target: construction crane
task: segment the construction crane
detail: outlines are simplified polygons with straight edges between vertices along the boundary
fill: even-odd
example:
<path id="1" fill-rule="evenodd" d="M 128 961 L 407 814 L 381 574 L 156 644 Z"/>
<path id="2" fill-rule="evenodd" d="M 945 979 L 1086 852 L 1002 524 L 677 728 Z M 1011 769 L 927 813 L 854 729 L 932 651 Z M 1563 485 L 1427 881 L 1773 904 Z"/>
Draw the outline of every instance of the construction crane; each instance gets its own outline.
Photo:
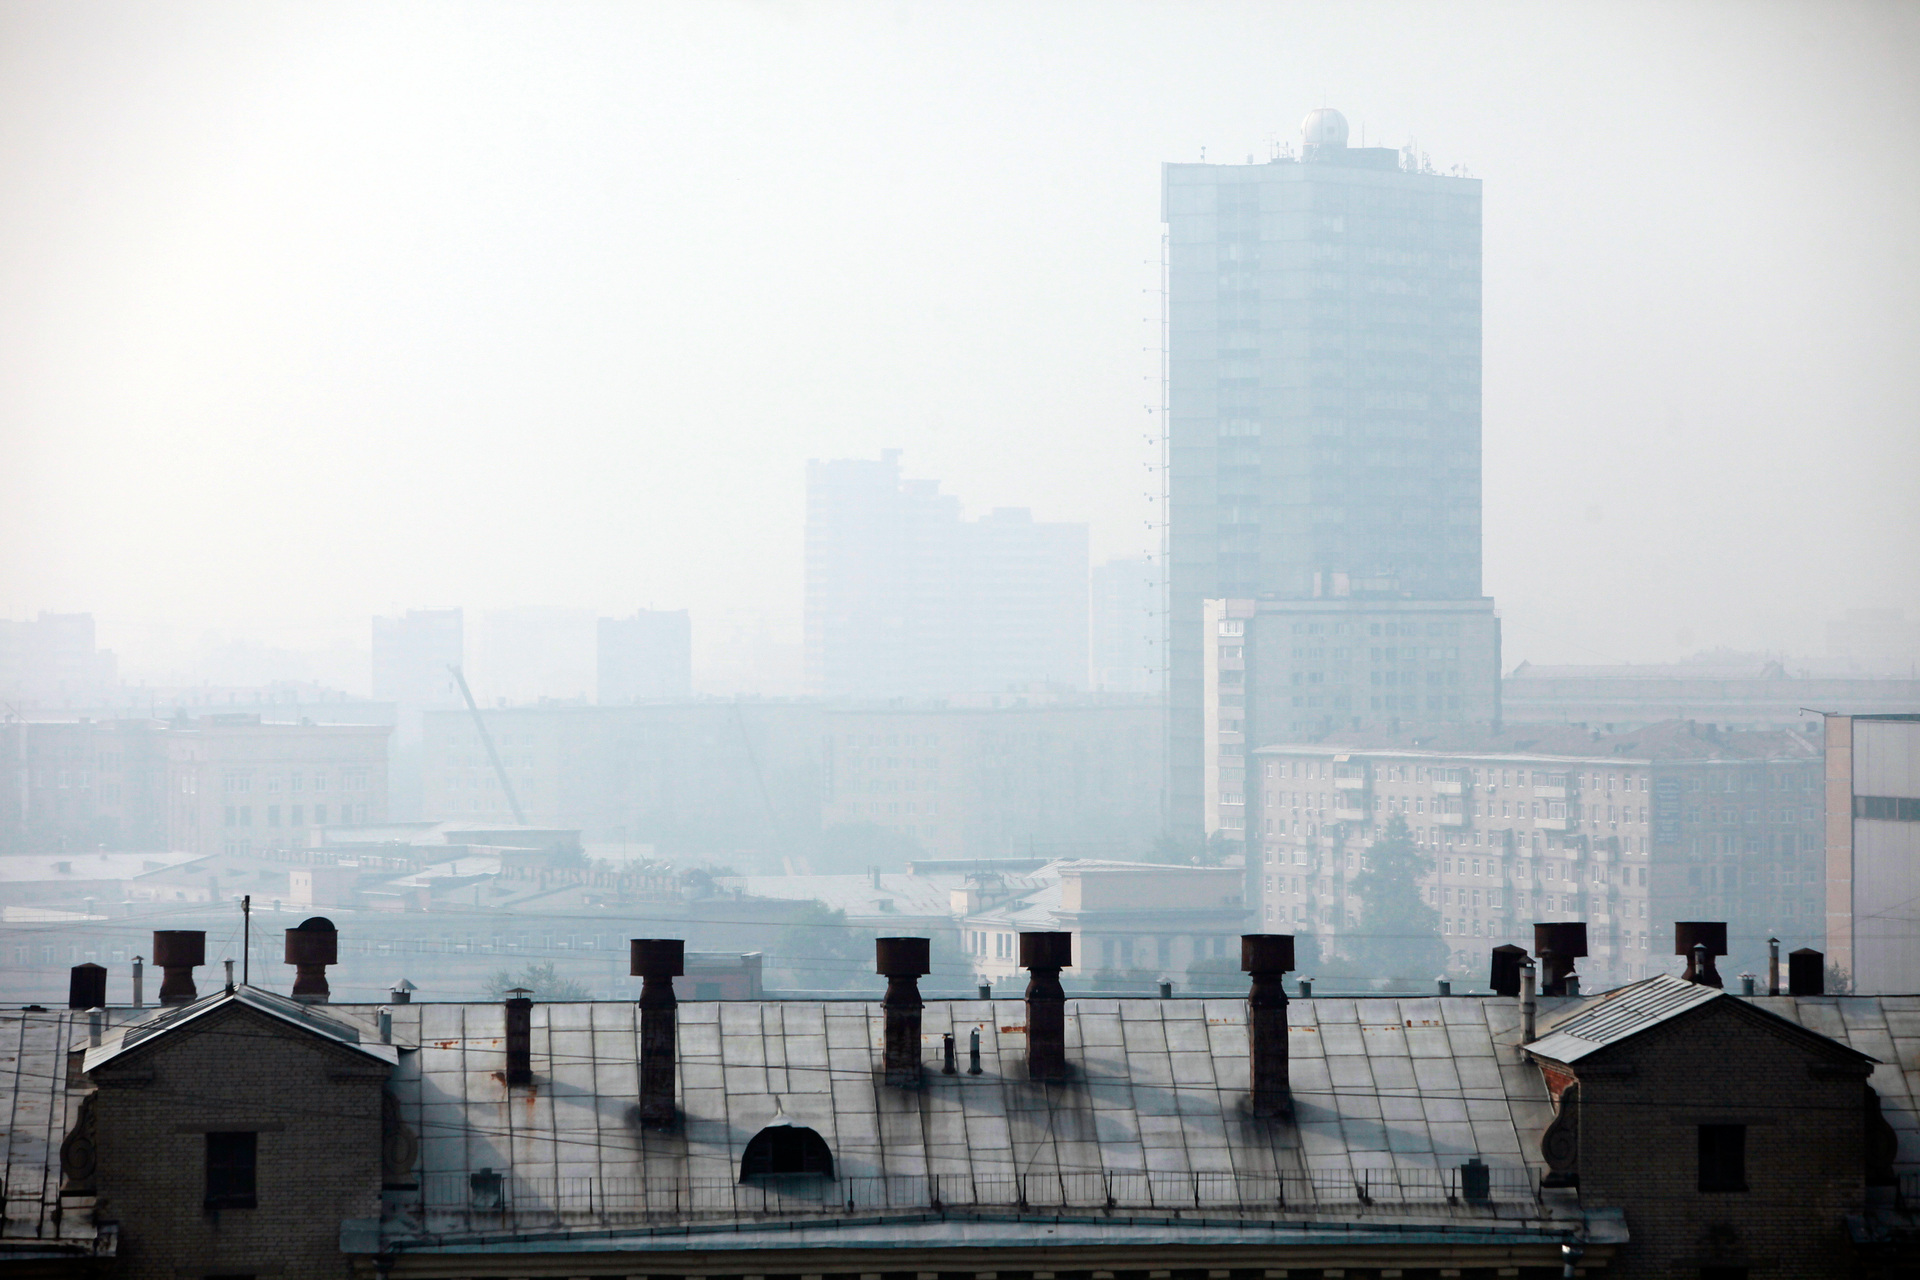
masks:
<path id="1" fill-rule="evenodd" d="M 447 664 L 472 715 L 481 740 L 485 747 L 496 775 L 504 792 L 517 824 L 523 826 L 528 825 L 496 746 L 466 681 L 461 668 L 458 664 Z"/>

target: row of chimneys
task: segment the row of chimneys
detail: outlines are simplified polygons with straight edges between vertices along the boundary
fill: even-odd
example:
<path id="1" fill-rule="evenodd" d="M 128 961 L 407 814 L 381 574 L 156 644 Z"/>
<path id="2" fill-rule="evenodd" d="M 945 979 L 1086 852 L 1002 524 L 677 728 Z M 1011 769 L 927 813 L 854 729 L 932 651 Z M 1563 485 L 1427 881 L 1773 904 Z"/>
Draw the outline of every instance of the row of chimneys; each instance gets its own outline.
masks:
<path id="1" fill-rule="evenodd" d="M 1535 923 L 1534 952 L 1541 966 L 1541 995 L 1570 996 L 1579 994 L 1579 976 L 1573 972 L 1575 960 L 1588 955 L 1586 924 L 1582 922 Z M 1675 955 L 1686 958 L 1684 980 L 1717 988 L 1725 986 L 1714 959 L 1727 954 L 1727 925 L 1723 922 L 1675 922 Z M 1824 955 L 1818 951 L 1804 947 L 1788 955 L 1788 995 L 1824 995 Z M 1525 949 L 1508 944 L 1492 948 L 1490 984 L 1495 994 L 1520 995 L 1523 966 L 1529 965 Z M 1780 995 L 1778 938 L 1769 938 L 1769 995 Z M 1750 979 L 1745 994 L 1754 994 Z"/>
<path id="2" fill-rule="evenodd" d="M 302 1003 L 326 1003 L 331 994 L 324 969 L 338 962 L 338 930 L 326 917 L 313 917 L 285 931 L 284 962 L 297 968 L 291 996 Z M 198 996 L 193 970 L 205 962 L 205 930 L 157 930 L 153 931 L 152 962 L 163 971 L 158 1002 L 163 1005 L 192 1003 Z M 85 963 L 70 969 L 69 1009 L 90 1009 L 106 1006 L 107 969 L 97 964 Z M 137 1007 L 144 1003 L 142 962 L 134 958 L 132 1003 Z M 232 987 L 232 960 L 228 960 L 228 986 Z M 407 999 L 397 986 L 396 1000 Z M 402 981 L 407 992 L 413 988 Z"/>
<path id="3" fill-rule="evenodd" d="M 1281 1116 L 1290 1106 L 1286 997 L 1282 979 L 1296 964 L 1292 935 L 1255 934 L 1242 936 L 1242 967 L 1251 977 L 1248 999 L 1251 1107 L 1256 1116 Z M 641 977 L 640 1120 L 646 1128 L 668 1128 L 674 1119 L 677 1002 L 672 980 L 684 974 L 684 941 L 676 939 L 635 939 L 630 941 L 630 974 Z M 924 937 L 877 938 L 875 971 L 888 980 L 884 996 L 883 1077 L 890 1086 L 916 1087 L 922 1077 L 920 978 L 930 972 L 930 941 Z M 1019 964 L 1031 973 L 1026 995 L 1027 1069 L 1030 1080 L 1055 1081 L 1066 1079 L 1065 998 L 1059 974 L 1072 964 L 1072 934 L 1061 932 L 1019 933 Z M 328 999 L 324 967 L 337 962 L 337 929 L 317 916 L 286 932 L 286 962 L 298 967 L 293 997 L 310 1003 Z M 1584 922 L 1536 923 L 1534 952 L 1543 974 L 1542 995 L 1578 995 L 1574 961 L 1588 954 Z M 159 997 L 163 1004 L 188 1003 L 196 997 L 192 969 L 204 962 L 205 933 L 183 930 L 154 932 L 154 958 L 165 974 Z M 1676 924 L 1676 954 L 1688 957 L 1686 980 L 1716 987 L 1723 985 L 1712 960 L 1727 953 L 1724 922 L 1681 922 Z M 506 1084 L 531 1085 L 531 993 L 516 988 L 505 1002 Z M 1492 949 L 1491 986 L 1497 994 L 1521 997 L 1531 1034 L 1534 965 L 1523 948 L 1509 944 Z M 87 1010 L 105 1005 L 106 969 L 88 963 L 73 968 L 69 1007 Z M 1804 948 L 1788 957 L 1791 995 L 1821 994 L 1824 989 L 1823 956 Z M 1769 994 L 1778 994 L 1778 942 L 1772 938 Z M 140 1000 L 136 967 L 135 1004 Z"/>

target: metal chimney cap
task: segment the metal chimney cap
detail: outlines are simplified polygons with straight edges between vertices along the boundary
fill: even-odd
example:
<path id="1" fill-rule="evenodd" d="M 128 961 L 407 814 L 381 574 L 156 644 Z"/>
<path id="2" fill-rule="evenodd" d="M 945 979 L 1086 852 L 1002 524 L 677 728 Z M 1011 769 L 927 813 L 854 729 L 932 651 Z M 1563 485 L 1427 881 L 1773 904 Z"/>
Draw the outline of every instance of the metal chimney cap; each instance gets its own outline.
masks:
<path id="1" fill-rule="evenodd" d="M 403 977 L 389 989 L 390 991 L 397 992 L 411 992 L 419 989 L 407 979 Z"/>
<path id="2" fill-rule="evenodd" d="M 1295 968 L 1295 938 L 1291 935 L 1265 934 L 1241 935 L 1241 969 L 1252 974 L 1282 974 Z"/>
<path id="3" fill-rule="evenodd" d="M 330 919 L 323 917 L 310 917 L 292 928 L 294 930 L 308 932 L 338 932 L 337 928 Z"/>
<path id="4" fill-rule="evenodd" d="M 1024 968 L 1056 969 L 1072 967 L 1072 934 L 1068 932 L 1021 932 L 1019 936 L 1019 965 Z"/>
<path id="5" fill-rule="evenodd" d="M 630 939 L 630 975 L 646 977 L 678 977 L 684 975 L 684 941 L 679 939 Z"/>
<path id="6" fill-rule="evenodd" d="M 930 973 L 930 939 L 916 937 L 876 937 L 876 973 L 886 976 L 922 976 Z"/>
<path id="7" fill-rule="evenodd" d="M 1705 945 L 1708 954 L 1716 957 L 1728 954 L 1727 943 L 1727 926 L 1725 922 L 1675 922 L 1675 955 L 1686 956 L 1691 954 L 1696 945 Z"/>

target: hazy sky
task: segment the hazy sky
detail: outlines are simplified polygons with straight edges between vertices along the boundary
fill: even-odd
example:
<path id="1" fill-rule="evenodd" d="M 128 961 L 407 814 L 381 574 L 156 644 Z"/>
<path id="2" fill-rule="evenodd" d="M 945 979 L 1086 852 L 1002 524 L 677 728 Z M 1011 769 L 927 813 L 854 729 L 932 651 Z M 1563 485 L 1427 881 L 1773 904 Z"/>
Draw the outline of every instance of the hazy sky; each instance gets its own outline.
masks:
<path id="1" fill-rule="evenodd" d="M 798 622 L 804 461 L 894 448 L 977 511 L 1009 504 L 1092 525 L 1096 558 L 1154 546 L 1151 461 L 1160 160 L 1263 158 L 1316 105 L 1338 106 L 1372 144 L 1409 140 L 1485 180 L 1486 585 L 1501 603 L 1512 661 L 1653 660 L 1712 644 L 1817 651 L 1826 618 L 1853 605 L 1920 606 L 1920 5 L 1529 5 L 47 4 L 0 4 L 0 615 L 90 609 L 123 653 L 213 624 L 291 645 L 365 636 L 367 614 L 441 603 L 749 611 Z"/>

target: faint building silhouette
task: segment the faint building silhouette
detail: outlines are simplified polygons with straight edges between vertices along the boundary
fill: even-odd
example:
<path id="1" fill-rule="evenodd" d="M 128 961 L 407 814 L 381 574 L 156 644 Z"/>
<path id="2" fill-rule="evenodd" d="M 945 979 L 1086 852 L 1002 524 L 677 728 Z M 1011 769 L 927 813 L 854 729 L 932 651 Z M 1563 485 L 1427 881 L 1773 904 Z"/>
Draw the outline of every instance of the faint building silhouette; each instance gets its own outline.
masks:
<path id="1" fill-rule="evenodd" d="M 597 625 L 597 701 L 606 704 L 689 697 L 692 691 L 691 627 L 688 611 L 643 609 L 630 618 L 600 618 Z"/>

